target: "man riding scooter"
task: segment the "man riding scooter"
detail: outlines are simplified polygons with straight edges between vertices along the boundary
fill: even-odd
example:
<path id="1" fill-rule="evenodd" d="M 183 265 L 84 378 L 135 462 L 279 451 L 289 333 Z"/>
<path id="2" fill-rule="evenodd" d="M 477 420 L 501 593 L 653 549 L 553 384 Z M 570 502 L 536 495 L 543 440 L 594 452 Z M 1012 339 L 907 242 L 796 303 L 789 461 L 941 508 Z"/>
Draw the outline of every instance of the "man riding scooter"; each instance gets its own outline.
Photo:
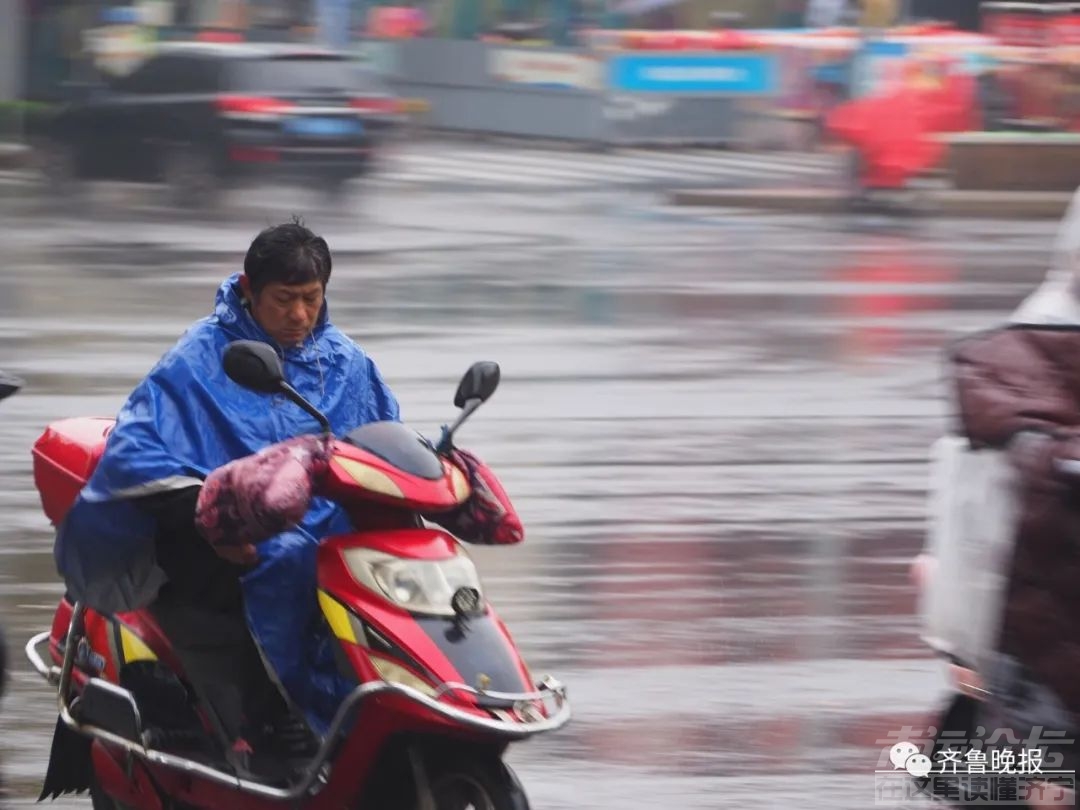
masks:
<path id="1" fill-rule="evenodd" d="M 1042 752 L 1043 768 L 1076 773 L 1080 766 L 1076 740 L 1080 730 L 1080 604 L 1076 583 L 1080 580 L 1080 304 L 1080 190 L 1066 215 L 1056 247 L 1054 263 L 1045 283 L 1018 308 L 1007 326 L 963 339 L 950 353 L 961 436 L 976 455 L 999 453 L 1009 473 L 1009 491 L 968 494 L 973 511 L 1007 498 L 1015 505 L 1007 555 L 992 546 L 989 536 L 973 537 L 970 550 L 988 559 L 971 560 L 949 575 L 969 580 L 977 568 L 1001 564 L 1000 587 L 987 604 L 1000 600 L 1000 617 L 993 617 L 993 633 L 986 633 L 987 649 L 969 644 L 978 654 L 954 663 L 950 671 L 960 698 L 945 722 L 950 731 L 968 732 L 972 738 L 980 725 L 990 738 Z M 943 592 L 961 583 L 948 583 L 936 560 L 923 556 L 912 569 L 918 586 Z M 1029 806 L 1066 803 L 1063 796 L 1033 794 L 1025 799 Z M 982 622 L 982 616 L 968 616 L 971 623 Z"/>
<path id="2" fill-rule="evenodd" d="M 328 320 L 325 293 L 332 269 L 327 242 L 296 221 L 265 229 L 251 242 L 243 270 L 220 285 L 214 314 L 194 324 L 131 394 L 110 434 L 102 460 L 60 528 L 55 557 L 72 597 L 99 611 L 116 612 L 146 606 L 176 648 L 186 676 L 208 714 L 227 759 L 238 773 L 258 772 L 260 756 L 266 750 L 272 760 L 309 756 L 350 684 L 341 678 L 318 616 L 314 576 L 317 539 L 349 530 L 348 519 L 338 505 L 310 495 L 326 464 L 312 435 L 320 430 L 316 420 L 288 402 L 247 391 L 228 379 L 220 364 L 226 345 L 235 340 L 253 340 L 272 345 L 282 359 L 289 383 L 326 416 L 335 432 L 372 422 L 399 420 L 398 404 L 372 360 Z M 520 540 L 520 526 L 498 485 L 483 491 L 499 494 L 492 522 L 471 540 L 496 527 Z M 490 476 L 476 458 L 457 450 L 453 460 L 473 478 Z"/>

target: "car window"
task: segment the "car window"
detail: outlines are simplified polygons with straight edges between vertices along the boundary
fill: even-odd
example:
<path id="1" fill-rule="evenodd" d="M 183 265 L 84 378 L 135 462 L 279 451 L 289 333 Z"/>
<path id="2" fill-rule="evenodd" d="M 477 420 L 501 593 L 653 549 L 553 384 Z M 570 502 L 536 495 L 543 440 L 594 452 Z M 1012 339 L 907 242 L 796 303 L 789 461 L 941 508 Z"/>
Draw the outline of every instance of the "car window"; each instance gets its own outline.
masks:
<path id="1" fill-rule="evenodd" d="M 232 91 L 269 93 L 326 92 L 343 91 L 348 92 L 371 91 L 377 88 L 377 80 L 370 68 L 359 62 L 347 59 L 307 58 L 241 59 L 230 68 L 228 86 Z"/>
<path id="2" fill-rule="evenodd" d="M 218 88 L 218 63 L 212 59 L 171 54 L 152 58 L 131 74 L 114 82 L 113 86 L 118 92 L 144 95 L 204 94 L 216 92 Z"/>
<path id="3" fill-rule="evenodd" d="M 116 91 L 123 93 L 146 94 L 162 93 L 168 76 L 170 72 L 171 57 L 156 57 L 148 60 L 130 74 L 114 79 L 111 84 Z"/>
<path id="4" fill-rule="evenodd" d="M 219 89 L 220 60 L 208 58 L 194 58 L 186 61 L 172 80 L 172 86 L 177 93 L 202 95 L 216 93 Z"/>

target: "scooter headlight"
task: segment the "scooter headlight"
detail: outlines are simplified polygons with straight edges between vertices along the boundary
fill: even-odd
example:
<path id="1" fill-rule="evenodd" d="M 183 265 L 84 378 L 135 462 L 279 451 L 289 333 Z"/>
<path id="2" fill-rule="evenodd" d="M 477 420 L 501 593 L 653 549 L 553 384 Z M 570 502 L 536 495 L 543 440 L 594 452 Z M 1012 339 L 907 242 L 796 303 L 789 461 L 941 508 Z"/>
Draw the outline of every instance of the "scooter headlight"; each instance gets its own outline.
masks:
<path id="1" fill-rule="evenodd" d="M 462 551 L 452 558 L 440 560 L 407 559 L 365 549 L 346 549 L 344 556 L 349 569 L 357 579 L 371 589 L 381 593 L 394 603 L 411 612 L 424 614 L 451 616 L 456 615 L 452 603 L 454 594 L 463 587 L 474 588 L 482 594 L 482 587 L 475 566 L 470 558 Z"/>
<path id="2" fill-rule="evenodd" d="M 429 697 L 435 697 L 436 693 L 435 689 L 428 683 L 403 666 L 377 656 L 372 655 L 370 660 L 381 678 L 390 683 L 395 683 L 410 687 Z"/>

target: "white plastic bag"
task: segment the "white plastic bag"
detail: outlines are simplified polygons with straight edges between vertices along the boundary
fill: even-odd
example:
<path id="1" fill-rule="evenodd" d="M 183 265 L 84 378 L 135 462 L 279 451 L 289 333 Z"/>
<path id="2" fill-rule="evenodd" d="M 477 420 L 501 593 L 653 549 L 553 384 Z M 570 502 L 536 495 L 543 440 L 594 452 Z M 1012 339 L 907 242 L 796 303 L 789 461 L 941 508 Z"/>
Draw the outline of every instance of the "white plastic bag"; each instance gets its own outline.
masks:
<path id="1" fill-rule="evenodd" d="M 932 572 L 918 599 L 924 640 L 936 652 L 950 656 L 981 672 L 989 654 L 995 650 L 1002 618 L 1006 588 L 1015 544 L 1019 511 L 1016 474 L 1001 450 L 972 450 L 966 439 L 949 435 L 933 444 L 931 456 L 928 536 L 925 551 L 933 560 Z"/>

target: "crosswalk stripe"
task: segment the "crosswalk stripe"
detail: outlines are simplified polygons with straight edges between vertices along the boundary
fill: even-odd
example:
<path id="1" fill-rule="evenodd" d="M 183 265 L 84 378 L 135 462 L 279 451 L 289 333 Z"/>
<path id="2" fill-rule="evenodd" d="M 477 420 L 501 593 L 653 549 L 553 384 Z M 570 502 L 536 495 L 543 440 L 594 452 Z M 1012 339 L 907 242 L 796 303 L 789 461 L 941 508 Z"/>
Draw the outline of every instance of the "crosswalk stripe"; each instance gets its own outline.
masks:
<path id="1" fill-rule="evenodd" d="M 527 175 L 545 177 L 562 177 L 579 181 L 592 179 L 593 173 L 584 173 L 566 164 L 544 164 L 534 161 L 523 162 L 511 156 L 501 155 L 482 156 L 475 156 L 471 165 L 499 166 L 507 172 L 520 173 Z M 406 160 L 407 165 L 445 166 L 448 159 L 429 156 L 412 156 Z M 456 160 L 453 162 L 465 162 Z"/>
<path id="2" fill-rule="evenodd" d="M 719 156 L 699 156 L 687 154 L 665 154 L 639 157 L 635 156 L 635 160 L 681 167 L 691 167 L 698 171 L 704 171 L 737 174 L 778 174 L 785 175 L 828 172 L 828 164 L 810 165 L 802 165 L 774 160 L 752 158 L 741 155 Z"/>
<path id="3" fill-rule="evenodd" d="M 609 152 L 555 151 L 532 148 L 487 150 L 484 146 L 436 144 L 408 144 L 387 153 L 374 173 L 363 181 L 382 187 L 452 184 L 470 185 L 491 189 L 564 189 L 609 186 L 646 186 L 665 183 L 672 185 L 747 180 L 757 177 L 766 180 L 810 181 L 835 175 L 840 164 L 837 156 L 829 154 L 728 152 L 698 148 L 659 150 L 624 148 Z M 21 173 L 0 173 L 0 184 L 26 182 Z"/>
<path id="4" fill-rule="evenodd" d="M 657 163 L 648 163 L 641 161 L 629 161 L 616 155 L 606 154 L 573 156 L 573 162 L 581 167 L 583 172 L 597 181 L 608 181 L 620 177 L 636 177 L 650 179 L 662 178 L 667 179 L 680 174 L 679 168 L 669 165 L 665 166 Z"/>
<path id="5" fill-rule="evenodd" d="M 686 175 L 686 168 L 672 163 L 665 163 L 658 161 L 628 160 L 614 156 L 606 156 L 604 163 L 608 173 L 645 177 L 669 179 Z"/>
<path id="6" fill-rule="evenodd" d="M 804 168 L 813 169 L 831 166 L 836 162 L 835 156 L 816 153 L 757 153 L 694 149 L 690 149 L 661 153 L 648 150 L 633 150 L 633 154 L 646 158 L 669 157 L 675 160 L 691 160 L 695 162 L 728 165 L 736 164 L 791 169 Z"/>
<path id="7" fill-rule="evenodd" d="M 735 153 L 697 152 L 660 152 L 644 150 L 626 150 L 617 153 L 599 154 L 568 153 L 562 154 L 465 152 L 454 155 L 435 155 L 413 156 L 421 162 L 440 165 L 449 160 L 473 164 L 509 166 L 522 174 L 539 174 L 545 177 L 570 177 L 577 179 L 611 180 L 615 176 L 623 176 L 677 178 L 689 169 L 698 174 L 723 176 L 774 175 L 786 176 L 827 174 L 833 171 L 833 163 L 828 156 L 787 155 L 772 157 Z"/>
<path id="8" fill-rule="evenodd" d="M 434 151 L 426 150 L 424 154 L 410 153 L 408 157 L 442 162 L 456 160 L 485 163 L 493 161 L 561 168 L 583 166 L 593 170 L 599 165 L 614 163 L 625 165 L 630 162 L 652 165 L 668 165 L 676 163 L 691 163 L 695 165 L 717 165 L 721 167 L 754 167 L 790 171 L 827 169 L 836 162 L 835 156 L 826 154 L 784 153 L 745 153 L 704 149 L 654 150 L 625 148 L 617 151 L 604 153 L 560 152 L 525 150 L 510 152 L 488 152 L 470 149 Z"/>
<path id="9" fill-rule="evenodd" d="M 546 185 L 541 179 L 521 177 L 512 171 L 485 169 L 481 167 L 460 166 L 432 164 L 406 174 L 420 177 L 421 181 L 444 180 L 477 182 L 494 185 Z M 383 174 L 384 179 L 399 177 L 391 170 Z"/>
<path id="10" fill-rule="evenodd" d="M 672 167 L 649 164 L 640 161 L 630 162 L 616 155 L 572 153 L 549 154 L 533 153 L 510 153 L 506 154 L 477 155 L 475 159 L 482 164 L 498 163 L 510 167 L 517 171 L 549 177 L 560 176 L 593 182 L 607 180 L 614 175 L 633 175 L 647 177 L 669 177 L 673 174 Z"/>

